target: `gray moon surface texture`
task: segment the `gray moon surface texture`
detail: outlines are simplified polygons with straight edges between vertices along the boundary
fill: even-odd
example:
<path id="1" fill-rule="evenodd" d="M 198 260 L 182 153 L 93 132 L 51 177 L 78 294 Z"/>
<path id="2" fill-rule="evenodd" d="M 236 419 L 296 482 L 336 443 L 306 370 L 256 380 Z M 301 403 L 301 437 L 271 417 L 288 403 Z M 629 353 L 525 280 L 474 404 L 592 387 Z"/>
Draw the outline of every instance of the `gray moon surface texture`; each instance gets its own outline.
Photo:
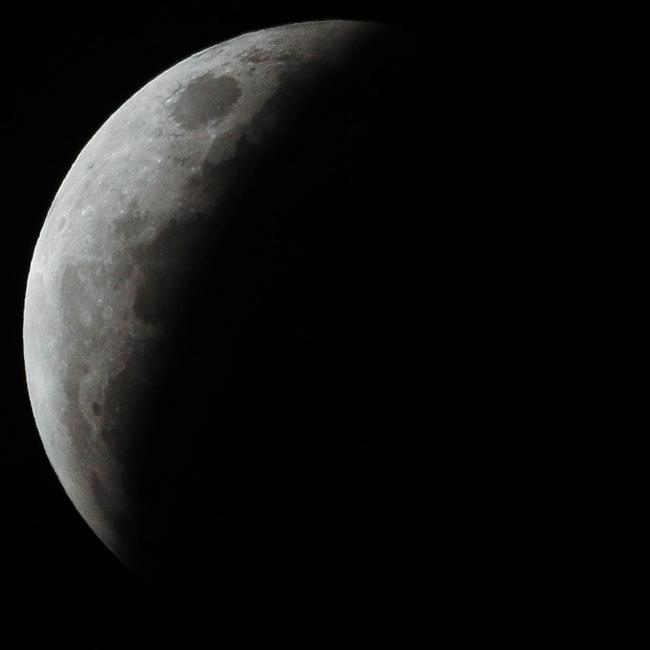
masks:
<path id="1" fill-rule="evenodd" d="M 371 511 L 373 470 L 360 468 L 368 440 L 345 446 L 362 429 L 380 430 L 367 414 L 372 408 L 352 376 L 374 356 L 363 341 L 385 348 L 386 331 L 374 338 L 372 332 L 390 319 L 390 307 L 378 308 L 399 276 L 394 188 L 387 168 L 404 167 L 407 161 L 394 153 L 408 130 L 401 42 L 384 26 L 361 22 L 329 21 L 288 25 L 243 35 L 190 56 L 148 83 L 108 119 L 78 156 L 56 195 L 37 242 L 28 277 L 24 316 L 24 352 L 29 395 L 45 451 L 69 498 L 95 533 L 124 563 L 147 574 L 176 567 L 177 572 L 279 562 L 302 549 L 306 565 L 354 544 L 354 525 Z M 371 302 L 365 337 L 352 322 L 365 302 Z M 333 533 L 338 509 L 348 525 Z M 351 344 L 343 333 L 351 328 L 358 341 Z M 372 269 L 381 260 L 390 270 Z M 389 203 L 390 219 L 380 208 Z M 392 415 L 383 409 L 384 426 Z"/>

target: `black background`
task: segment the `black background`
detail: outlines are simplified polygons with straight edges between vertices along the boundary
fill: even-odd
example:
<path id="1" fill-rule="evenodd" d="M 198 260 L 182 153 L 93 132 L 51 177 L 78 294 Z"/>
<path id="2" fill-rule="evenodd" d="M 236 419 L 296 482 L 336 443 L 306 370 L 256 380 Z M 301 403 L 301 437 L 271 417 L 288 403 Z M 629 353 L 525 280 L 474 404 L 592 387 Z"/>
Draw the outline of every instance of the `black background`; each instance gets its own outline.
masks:
<path id="1" fill-rule="evenodd" d="M 371 9 L 354 3 L 310 2 L 306 8 L 267 6 L 258 8 L 244 3 L 159 3 L 152 7 L 111 4 L 42 10 L 19 9 L 3 18 L 1 127 L 4 168 L 3 177 L 4 213 L 2 271 L 4 286 L 2 329 L 4 348 L 3 430 L 0 439 L 0 476 L 2 588 L 14 603 L 24 603 L 24 611 L 34 612 L 82 601 L 92 610 L 101 603 L 116 609 L 110 616 L 118 619 L 154 597 L 111 554 L 84 523 L 64 493 L 44 453 L 31 413 L 26 387 L 22 350 L 22 312 L 27 275 L 33 247 L 52 199 L 79 151 L 110 114 L 151 78 L 193 53 L 244 32 L 290 22 L 331 18 L 364 19 L 399 25 L 418 34 L 422 18 L 410 7 L 402 5 L 400 10 Z M 453 26 L 446 25 L 441 11 L 442 22 L 427 36 L 431 39 Z"/>

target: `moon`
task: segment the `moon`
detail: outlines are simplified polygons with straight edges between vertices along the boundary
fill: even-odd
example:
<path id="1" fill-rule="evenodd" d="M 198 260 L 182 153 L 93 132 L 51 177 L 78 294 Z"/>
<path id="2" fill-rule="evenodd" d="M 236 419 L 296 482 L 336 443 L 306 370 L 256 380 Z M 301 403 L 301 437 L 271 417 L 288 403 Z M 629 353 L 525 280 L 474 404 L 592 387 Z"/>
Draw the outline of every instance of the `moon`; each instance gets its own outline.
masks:
<path id="1" fill-rule="evenodd" d="M 395 333 L 406 224 L 414 206 L 407 205 L 404 167 L 410 163 L 409 116 L 415 90 L 407 79 L 413 56 L 395 30 L 369 22 L 326 21 L 288 25 L 243 35 L 193 55 L 158 76 L 122 105 L 93 136 L 69 170 L 52 204 L 35 247 L 28 278 L 24 314 L 24 355 L 30 401 L 45 451 L 67 495 L 92 530 L 123 563 L 141 573 L 211 571 L 217 574 L 288 570 L 286 566 L 335 566 L 335 558 L 359 556 L 360 539 L 388 509 L 381 469 L 372 462 L 380 421 L 390 427 L 398 407 L 390 409 L 398 390 L 386 388 L 384 369 L 395 370 Z"/>

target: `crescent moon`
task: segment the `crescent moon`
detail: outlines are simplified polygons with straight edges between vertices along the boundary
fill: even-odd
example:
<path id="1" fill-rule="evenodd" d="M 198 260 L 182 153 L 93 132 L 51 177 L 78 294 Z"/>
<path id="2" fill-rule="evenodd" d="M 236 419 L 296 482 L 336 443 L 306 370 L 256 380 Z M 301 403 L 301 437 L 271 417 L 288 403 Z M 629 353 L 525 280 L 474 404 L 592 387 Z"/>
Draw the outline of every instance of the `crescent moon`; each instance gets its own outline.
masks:
<path id="1" fill-rule="evenodd" d="M 328 294 L 322 268 L 334 277 L 338 263 L 353 268 L 341 242 L 355 233 L 354 221 L 374 199 L 369 195 L 352 200 L 344 220 L 335 214 L 335 185 L 366 177 L 359 152 L 375 142 L 368 151 L 379 161 L 383 145 L 395 147 L 405 111 L 385 79 L 395 79 L 403 62 L 390 29 L 371 23 L 328 21 L 284 26 L 246 34 L 193 55 L 149 82 L 106 121 L 78 156 L 57 193 L 36 244 L 28 278 L 24 316 L 24 356 L 30 400 L 45 451 L 69 498 L 95 533 L 126 565 L 147 571 L 169 560 L 169 543 L 160 551 L 161 540 L 193 535 L 198 511 L 187 514 L 178 497 L 178 474 L 203 453 L 193 431 L 207 424 L 206 408 L 228 409 L 233 423 L 235 398 L 224 398 L 219 374 L 237 337 L 254 326 L 270 277 L 258 271 L 253 281 L 246 276 L 246 267 L 272 269 L 274 299 L 295 315 L 296 303 L 311 305 L 310 293 Z M 163 420 L 171 393 L 180 399 L 193 377 L 176 373 L 174 392 L 169 393 L 169 377 L 177 371 L 180 357 L 201 364 L 202 350 L 209 349 L 215 384 L 194 391 L 213 404 L 185 409 L 186 416 L 170 416 L 175 432 Z M 219 476 L 229 475 L 233 482 L 247 471 L 241 454 L 235 471 L 227 468 L 228 444 L 216 454 L 215 473 L 224 500 L 236 488 L 219 484 Z M 317 315 L 321 348 L 339 327 L 323 308 Z M 202 496 L 202 507 L 214 503 L 213 521 L 226 521 L 228 508 Z M 257 329 L 247 344 L 262 354 L 279 340 L 261 342 Z M 318 263 L 295 251 L 295 240 L 316 248 Z M 189 312 L 205 343 L 194 346 L 187 329 Z M 307 195 L 316 215 L 320 199 L 334 214 L 312 221 Z M 368 228 L 368 255 L 378 255 L 372 241 L 386 224 Z M 291 341 L 304 337 L 299 315 L 291 318 Z M 227 424 L 214 428 L 216 438 L 232 436 Z M 349 224 L 335 237 L 328 229 L 333 222 Z M 253 371 L 251 395 L 263 395 Z M 308 290 L 302 283 L 301 273 L 316 278 Z M 297 273 L 281 270 L 299 258 Z M 269 352 L 276 363 L 282 363 L 281 352 Z M 386 181 L 376 194 L 389 196 Z M 387 124 L 381 138 L 372 130 Z M 271 429 L 258 443 L 265 448 Z M 216 538 L 227 536 L 227 523 Z M 197 301 L 205 310 L 197 317 Z"/>

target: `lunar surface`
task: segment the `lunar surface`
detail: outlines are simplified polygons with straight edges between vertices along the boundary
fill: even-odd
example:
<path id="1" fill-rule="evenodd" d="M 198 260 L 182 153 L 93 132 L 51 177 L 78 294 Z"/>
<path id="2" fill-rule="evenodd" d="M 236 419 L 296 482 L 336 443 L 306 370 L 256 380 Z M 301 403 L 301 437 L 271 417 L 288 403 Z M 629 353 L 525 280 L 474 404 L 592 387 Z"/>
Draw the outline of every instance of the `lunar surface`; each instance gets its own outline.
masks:
<path id="1" fill-rule="evenodd" d="M 155 78 L 119 108 L 89 141 L 63 181 L 41 230 L 29 272 L 24 315 L 24 348 L 29 395 L 44 448 L 69 498 L 95 533 L 125 564 L 146 575 L 168 572 L 246 577 L 270 572 L 302 575 L 317 566 L 323 575 L 346 558 L 371 558 L 393 511 L 388 467 L 382 464 L 382 430 L 396 428 L 400 417 L 398 357 L 408 328 L 401 322 L 406 232 L 415 207 L 408 202 L 412 139 L 412 55 L 401 36 L 386 27 L 361 22 L 330 21 L 290 25 L 246 34 L 193 55 Z"/>

